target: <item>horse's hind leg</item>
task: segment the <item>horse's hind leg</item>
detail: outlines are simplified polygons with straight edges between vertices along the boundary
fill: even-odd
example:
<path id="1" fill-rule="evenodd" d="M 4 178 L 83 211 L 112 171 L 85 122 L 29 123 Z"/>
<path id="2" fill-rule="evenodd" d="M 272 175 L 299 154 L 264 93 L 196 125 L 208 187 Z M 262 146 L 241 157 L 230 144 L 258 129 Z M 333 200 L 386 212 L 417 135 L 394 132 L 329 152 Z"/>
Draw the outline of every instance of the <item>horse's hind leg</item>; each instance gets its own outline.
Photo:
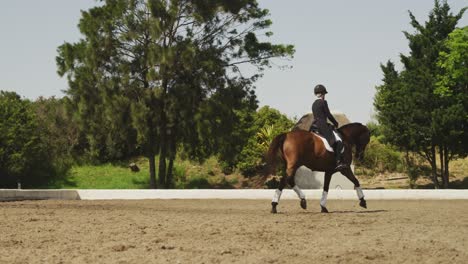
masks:
<path id="1" fill-rule="evenodd" d="M 273 213 L 277 213 L 277 209 L 276 208 L 278 204 L 283 190 L 287 183 L 291 186 L 301 200 L 300 204 L 301 208 L 306 209 L 307 205 L 304 193 L 300 189 L 299 187 L 295 185 L 295 179 L 294 179 L 297 168 L 295 167 L 288 167 L 285 174 L 281 179 L 280 182 L 279 187 L 275 192 L 274 196 L 272 200 L 272 208 L 271 212 Z"/>
<path id="2" fill-rule="evenodd" d="M 354 184 L 355 188 L 358 198 L 360 201 L 359 205 L 364 208 L 367 208 L 367 204 L 362 190 L 360 186 L 360 184 L 358 180 L 353 173 L 350 168 L 346 168 L 346 169 L 342 171 L 343 176 L 344 175 Z"/>
<path id="3" fill-rule="evenodd" d="M 276 208 L 278 204 L 283 190 L 286 185 L 286 176 L 283 175 L 280 180 L 279 186 L 278 189 L 275 190 L 275 193 L 272 200 L 272 206 L 271 213 L 277 213 L 277 209 Z"/>
<path id="4" fill-rule="evenodd" d="M 287 170 L 287 174 L 288 178 L 287 179 L 288 183 L 296 193 L 298 196 L 300 200 L 300 205 L 302 209 L 307 209 L 307 202 L 305 196 L 305 195 L 302 191 L 295 183 L 295 176 L 297 169 L 298 168 L 291 168 Z"/>
<path id="5" fill-rule="evenodd" d="M 326 204 L 328 195 L 329 187 L 332 175 L 333 175 L 333 173 L 326 171 L 328 172 L 325 172 L 324 186 L 323 187 L 322 197 L 320 201 L 321 211 L 323 213 L 328 213 L 328 211 L 326 207 Z"/>

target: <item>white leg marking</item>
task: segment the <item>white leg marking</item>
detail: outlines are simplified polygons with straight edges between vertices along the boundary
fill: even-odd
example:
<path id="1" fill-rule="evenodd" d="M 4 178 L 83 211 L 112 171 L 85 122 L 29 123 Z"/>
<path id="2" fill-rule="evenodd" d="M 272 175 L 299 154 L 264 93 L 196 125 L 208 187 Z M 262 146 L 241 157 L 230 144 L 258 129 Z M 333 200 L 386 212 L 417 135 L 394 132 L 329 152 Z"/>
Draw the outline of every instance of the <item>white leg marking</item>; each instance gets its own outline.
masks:
<path id="1" fill-rule="evenodd" d="M 277 188 L 273 197 L 272 202 L 279 203 L 280 198 L 282 193 L 282 191 L 278 189 Z"/>
<path id="2" fill-rule="evenodd" d="M 300 188 L 296 185 L 293 188 L 293 189 L 296 193 L 300 199 L 305 199 L 305 195 Z"/>
<path id="3" fill-rule="evenodd" d="M 356 192 L 359 199 L 360 199 L 364 198 L 364 195 L 362 190 L 361 187 L 355 187 Z"/>
<path id="4" fill-rule="evenodd" d="M 324 191 L 323 190 L 322 197 L 320 203 L 321 206 L 326 207 L 327 198 L 328 194 L 328 192 Z"/>

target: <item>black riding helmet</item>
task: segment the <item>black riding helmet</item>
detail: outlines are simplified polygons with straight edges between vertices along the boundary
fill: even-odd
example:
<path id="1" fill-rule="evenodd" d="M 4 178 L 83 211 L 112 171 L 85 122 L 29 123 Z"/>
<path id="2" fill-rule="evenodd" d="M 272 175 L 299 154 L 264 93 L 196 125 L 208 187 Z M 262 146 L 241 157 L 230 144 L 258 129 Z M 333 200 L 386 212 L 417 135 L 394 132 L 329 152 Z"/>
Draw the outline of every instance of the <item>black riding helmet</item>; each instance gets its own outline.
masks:
<path id="1" fill-rule="evenodd" d="M 321 85 L 323 84 L 317 84 L 319 85 L 315 86 L 314 90 L 314 94 L 326 94 L 328 93 L 325 87 L 326 86 Z"/>

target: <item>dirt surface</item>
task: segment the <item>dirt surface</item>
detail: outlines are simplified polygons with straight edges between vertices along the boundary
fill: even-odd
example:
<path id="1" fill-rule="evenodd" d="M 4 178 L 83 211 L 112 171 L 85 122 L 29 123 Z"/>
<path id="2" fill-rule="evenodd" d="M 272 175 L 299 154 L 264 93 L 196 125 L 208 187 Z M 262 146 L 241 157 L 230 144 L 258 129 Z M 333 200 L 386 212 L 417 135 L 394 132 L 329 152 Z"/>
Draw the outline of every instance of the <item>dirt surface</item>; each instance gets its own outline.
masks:
<path id="1" fill-rule="evenodd" d="M 308 211 L 300 209 L 298 201 L 282 201 L 278 207 L 280 214 L 274 215 L 269 213 L 269 201 L 259 200 L 146 200 L 128 201 L 38 201 L 0 202 L 0 263 L 302 263 L 468 263 L 468 201 L 368 201 L 369 210 L 358 208 L 357 201 L 328 201 L 329 214 L 319 214 L 319 201 L 310 199 Z"/>

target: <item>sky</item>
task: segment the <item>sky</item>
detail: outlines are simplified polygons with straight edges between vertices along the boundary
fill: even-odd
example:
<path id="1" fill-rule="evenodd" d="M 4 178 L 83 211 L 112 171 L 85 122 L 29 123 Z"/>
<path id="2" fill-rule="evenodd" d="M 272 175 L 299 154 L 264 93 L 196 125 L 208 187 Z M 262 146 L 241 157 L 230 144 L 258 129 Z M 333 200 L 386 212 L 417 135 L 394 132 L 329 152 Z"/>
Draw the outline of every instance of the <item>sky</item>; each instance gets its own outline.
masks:
<path id="1" fill-rule="evenodd" d="M 381 84 L 382 75 L 380 65 L 390 59 L 401 69 L 399 53 L 407 54 L 409 50 L 407 41 L 402 31 L 414 32 L 409 23 L 408 9 L 412 12 L 420 22 L 425 21 L 434 4 L 434 0 L 395 0 L 389 1 L 379 0 L 339 1 L 297 0 L 293 1 L 275 0 L 258 0 L 261 7 L 269 9 L 273 23 L 271 30 L 274 34 L 270 39 L 273 43 L 294 44 L 296 52 L 292 60 L 275 60 L 274 65 L 288 65 L 287 69 L 275 66 L 266 70 L 263 77 L 256 84 L 256 91 L 260 106 L 268 105 L 279 110 L 291 118 L 298 118 L 311 111 L 311 105 L 314 100 L 313 89 L 319 83 L 325 85 L 328 91 L 327 100 L 332 112 L 343 112 L 351 121 L 366 123 L 374 119 L 373 99 L 376 86 Z M 38 96 L 51 97 L 62 97 L 67 87 L 67 79 L 58 77 L 55 61 L 57 47 L 66 42 L 76 42 L 81 36 L 77 27 L 82 11 L 98 4 L 95 0 L 18 0 L 12 1 L 0 0 L 0 90 L 14 91 L 23 97 L 35 100 Z M 453 13 L 468 5 L 465 0 L 448 0 Z M 468 25 L 468 12 L 457 25 L 460 27 Z"/>

